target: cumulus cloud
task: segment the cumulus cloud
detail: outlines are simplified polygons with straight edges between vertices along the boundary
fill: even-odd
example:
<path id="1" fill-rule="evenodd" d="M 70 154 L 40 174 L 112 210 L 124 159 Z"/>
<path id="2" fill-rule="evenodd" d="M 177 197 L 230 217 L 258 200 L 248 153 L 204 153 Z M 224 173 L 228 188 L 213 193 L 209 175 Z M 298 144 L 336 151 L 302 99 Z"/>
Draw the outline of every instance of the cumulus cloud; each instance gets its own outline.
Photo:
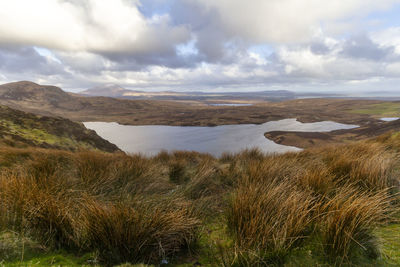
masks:
<path id="1" fill-rule="evenodd" d="M 263 0 L 250 0 L 246 1 L 236 0 L 186 0 L 204 7 L 210 12 L 219 16 L 220 27 L 228 34 L 232 36 L 237 36 L 255 42 L 263 42 L 286 43 L 308 41 L 311 39 L 320 26 L 337 23 L 342 24 L 344 19 L 349 19 L 366 14 L 371 11 L 384 10 L 389 8 L 392 4 L 400 2 L 397 0 L 383 0 L 379 1 L 371 0 L 324 1 L 316 0 L 271 0 L 267 1 Z"/>
<path id="2" fill-rule="evenodd" d="M 369 83 L 374 85 L 387 79 L 394 81 L 400 72 L 400 28 L 394 25 L 390 28 L 369 29 L 368 14 L 379 11 L 384 12 L 400 2 L 400 0 L 350 0 L 344 1 L 296 0 L 130 0 L 0 0 L 0 81 L 27 80 L 58 85 L 68 89 L 84 89 L 95 84 L 116 83 L 131 89 L 188 90 L 259 90 L 285 86 L 292 88 L 312 86 L 318 84 L 342 86 Z"/>
<path id="3" fill-rule="evenodd" d="M 400 55 L 400 27 L 390 27 L 390 28 L 375 32 L 372 33 L 371 36 L 374 41 L 375 42 L 380 44 L 381 46 L 386 47 L 391 46 L 395 47 L 395 52 Z"/>
<path id="4" fill-rule="evenodd" d="M 342 54 L 347 57 L 364 59 L 377 61 L 388 60 L 392 58 L 396 58 L 394 54 L 395 50 L 395 47 L 390 45 L 382 46 L 374 42 L 366 35 L 359 35 L 345 41 L 344 46 L 343 44 Z"/>
<path id="5" fill-rule="evenodd" d="M 42 56 L 32 47 L 4 47 L 0 49 L 0 70 L 4 76 L 8 73 L 15 73 L 28 75 L 34 73 L 39 73 L 45 75 L 52 75 L 65 74 L 63 65 L 58 62 L 50 57 L 46 57 Z"/>
<path id="6" fill-rule="evenodd" d="M 33 45 L 67 51 L 86 51 L 100 53 L 162 53 L 174 50 L 174 45 L 186 42 L 190 36 L 188 30 L 183 26 L 170 27 L 168 15 L 146 18 L 138 10 L 139 1 L 117 0 L 104 0 L 100 1 L 90 0 L 37 0 L 33 1 L 27 0 L 15 0 L 11 1 L 0 0 L 0 43 L 6 44 Z"/>

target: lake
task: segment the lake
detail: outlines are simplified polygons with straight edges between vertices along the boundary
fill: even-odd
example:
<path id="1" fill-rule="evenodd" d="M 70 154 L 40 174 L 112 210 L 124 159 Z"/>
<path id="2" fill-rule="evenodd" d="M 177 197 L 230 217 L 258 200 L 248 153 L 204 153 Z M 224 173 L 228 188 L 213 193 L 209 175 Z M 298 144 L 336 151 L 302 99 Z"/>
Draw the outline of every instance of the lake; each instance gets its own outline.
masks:
<path id="1" fill-rule="evenodd" d="M 388 122 L 397 120 L 400 118 L 398 117 L 387 117 L 385 118 L 380 118 L 380 120 Z"/>
<path id="2" fill-rule="evenodd" d="M 127 153 L 140 153 L 151 156 L 156 154 L 163 150 L 171 151 L 178 150 L 185 150 L 209 153 L 215 156 L 219 156 L 224 152 L 238 152 L 247 148 L 257 148 L 266 153 L 279 153 L 291 151 L 301 151 L 298 148 L 276 144 L 264 137 L 264 132 L 276 131 L 326 132 L 341 129 L 349 129 L 359 127 L 356 125 L 349 125 L 328 121 L 309 123 L 303 123 L 299 122 L 295 119 L 285 119 L 283 120 L 267 122 L 259 125 L 250 124 L 232 125 L 226 125 L 210 127 L 175 126 L 153 125 L 137 126 L 123 125 L 113 122 L 84 122 L 84 125 L 89 129 L 96 131 L 98 135 L 114 144 Z"/>
<path id="3" fill-rule="evenodd" d="M 247 106 L 251 106 L 254 104 L 244 103 L 215 103 L 213 104 L 207 104 L 210 106 L 223 106 L 238 107 Z"/>

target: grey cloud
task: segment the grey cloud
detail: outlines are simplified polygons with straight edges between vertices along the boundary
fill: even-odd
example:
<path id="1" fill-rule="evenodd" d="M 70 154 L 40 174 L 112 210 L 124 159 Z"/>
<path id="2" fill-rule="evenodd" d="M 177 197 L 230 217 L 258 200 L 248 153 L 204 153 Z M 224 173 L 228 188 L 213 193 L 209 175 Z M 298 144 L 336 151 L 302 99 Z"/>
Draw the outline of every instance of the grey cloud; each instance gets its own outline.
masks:
<path id="1" fill-rule="evenodd" d="M 217 9 L 204 6 L 199 1 L 175 1 L 171 9 L 171 14 L 172 22 L 176 25 L 187 25 L 191 30 L 192 35 L 194 35 L 196 39 L 195 45 L 199 54 L 196 58 L 199 62 L 201 61 L 211 63 L 232 63 L 233 61 L 231 56 L 232 52 L 239 52 L 237 51 L 232 51 L 240 49 L 234 43 L 234 36 L 230 35 L 222 28 L 223 24 L 219 13 Z M 226 46 L 230 44 L 230 48 Z"/>
<path id="2" fill-rule="evenodd" d="M 150 55 L 148 54 L 141 55 L 137 54 L 132 55 L 130 54 L 120 54 L 122 53 L 113 54 L 107 53 L 103 54 L 104 57 L 112 61 L 117 64 L 108 69 L 110 70 L 129 71 L 139 71 L 147 68 L 150 66 L 162 66 L 170 68 L 190 68 L 195 67 L 198 62 L 200 61 L 196 55 L 190 56 L 186 56 L 178 55 L 175 50 L 168 54 L 162 54 L 154 53 Z"/>
<path id="3" fill-rule="evenodd" d="M 32 47 L 4 47 L 4 46 L 0 48 L 0 69 L 2 72 L 17 73 L 37 73 L 43 75 L 52 75 L 65 74 L 64 66 L 54 61 L 49 60 L 41 55 Z"/>
<path id="4" fill-rule="evenodd" d="M 310 46 L 310 50 L 315 54 L 319 54 L 322 55 L 327 54 L 332 51 L 331 50 L 327 45 L 321 42 L 312 42 Z"/>
<path id="5" fill-rule="evenodd" d="M 394 47 L 381 47 L 376 43 L 371 40 L 367 35 L 357 35 L 359 36 L 354 36 L 349 39 L 345 41 L 341 54 L 346 57 L 353 58 L 372 60 L 374 61 L 391 60 L 395 57 L 397 57 L 394 52 L 395 51 Z"/>

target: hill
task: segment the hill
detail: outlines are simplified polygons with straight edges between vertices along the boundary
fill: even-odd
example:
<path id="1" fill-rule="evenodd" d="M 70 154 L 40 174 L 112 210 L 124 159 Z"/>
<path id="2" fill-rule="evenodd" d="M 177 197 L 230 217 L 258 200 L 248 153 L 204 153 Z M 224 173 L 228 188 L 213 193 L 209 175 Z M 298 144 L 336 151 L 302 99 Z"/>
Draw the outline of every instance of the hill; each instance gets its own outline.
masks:
<path id="1" fill-rule="evenodd" d="M 80 92 L 81 95 L 94 96 L 101 96 L 140 100 L 168 100 L 191 101 L 200 101 L 211 104 L 217 102 L 235 102 L 240 101 L 238 103 L 260 101 L 278 101 L 291 100 L 300 97 L 308 96 L 317 97 L 330 96 L 332 95 L 318 94 L 299 94 L 286 90 L 261 91 L 259 92 L 205 92 L 189 91 L 185 92 L 167 91 L 160 91 L 150 92 L 135 90 L 129 90 L 114 84 L 105 84 L 88 89 Z"/>
<path id="2" fill-rule="evenodd" d="M 20 82 L 17 82 L 0 85 L 0 104 L 6 105 L 10 107 L 43 115 L 58 115 L 58 110 L 78 110 L 82 108 L 82 104 L 72 95 L 65 92 L 61 89 L 55 86 L 40 85 L 32 82 L 24 81 Z"/>
<path id="3" fill-rule="evenodd" d="M 0 144 L 16 147 L 31 147 L 54 148 L 74 151 L 82 149 L 97 150 L 109 152 L 115 152 L 120 150 L 116 146 L 98 136 L 94 131 L 86 129 L 83 124 L 75 122 L 59 117 L 54 117 L 40 116 L 17 110 L 4 106 L 0 106 Z"/>
<path id="4" fill-rule="evenodd" d="M 361 100 L 323 99 L 302 99 L 280 102 L 257 102 L 250 106 L 241 106 L 237 107 L 227 106 L 211 106 L 201 101 L 175 101 L 119 99 L 108 97 L 90 97 L 67 93 L 55 86 L 45 86 L 29 82 L 17 82 L 0 85 L 0 104 L 9 106 L 13 108 L 41 115 L 52 116 L 59 116 L 76 121 L 95 121 L 118 122 L 122 124 L 139 125 L 148 125 L 209 126 L 228 124 L 244 124 L 249 123 L 258 124 L 273 120 L 289 118 L 297 118 L 301 121 L 308 122 L 327 120 L 334 120 L 338 122 L 362 125 L 376 120 L 369 114 L 351 112 L 352 110 L 359 109 L 376 104 L 382 103 L 383 101 Z"/>
<path id="5" fill-rule="evenodd" d="M 122 97 L 127 93 L 133 92 L 115 84 L 106 84 L 102 86 L 97 86 L 86 90 L 79 93 L 83 95 L 93 96 L 97 96 L 116 97 Z"/>

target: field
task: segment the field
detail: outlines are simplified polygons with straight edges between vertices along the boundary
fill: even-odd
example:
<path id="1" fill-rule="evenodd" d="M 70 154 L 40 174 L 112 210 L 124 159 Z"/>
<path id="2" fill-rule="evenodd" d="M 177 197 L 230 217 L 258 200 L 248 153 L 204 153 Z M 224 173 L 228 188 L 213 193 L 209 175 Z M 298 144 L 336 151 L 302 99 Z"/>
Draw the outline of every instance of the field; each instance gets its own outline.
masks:
<path id="1" fill-rule="evenodd" d="M 366 107 L 355 109 L 352 111 L 353 113 L 362 114 L 374 115 L 378 117 L 396 117 L 400 116 L 400 102 L 388 102 L 384 103 L 374 104 Z"/>
<path id="2" fill-rule="evenodd" d="M 66 266 L 135 264 L 179 266 L 396 266 L 400 265 L 399 212 L 399 166 L 400 136 L 387 134 L 376 139 L 337 146 L 309 149 L 302 152 L 279 155 L 264 155 L 256 150 L 248 150 L 235 155 L 225 154 L 220 158 L 193 152 L 162 153 L 150 158 L 141 156 L 89 151 L 74 152 L 33 148 L 22 149 L 6 147 L 0 148 L 0 259 L 3 266 Z"/>

